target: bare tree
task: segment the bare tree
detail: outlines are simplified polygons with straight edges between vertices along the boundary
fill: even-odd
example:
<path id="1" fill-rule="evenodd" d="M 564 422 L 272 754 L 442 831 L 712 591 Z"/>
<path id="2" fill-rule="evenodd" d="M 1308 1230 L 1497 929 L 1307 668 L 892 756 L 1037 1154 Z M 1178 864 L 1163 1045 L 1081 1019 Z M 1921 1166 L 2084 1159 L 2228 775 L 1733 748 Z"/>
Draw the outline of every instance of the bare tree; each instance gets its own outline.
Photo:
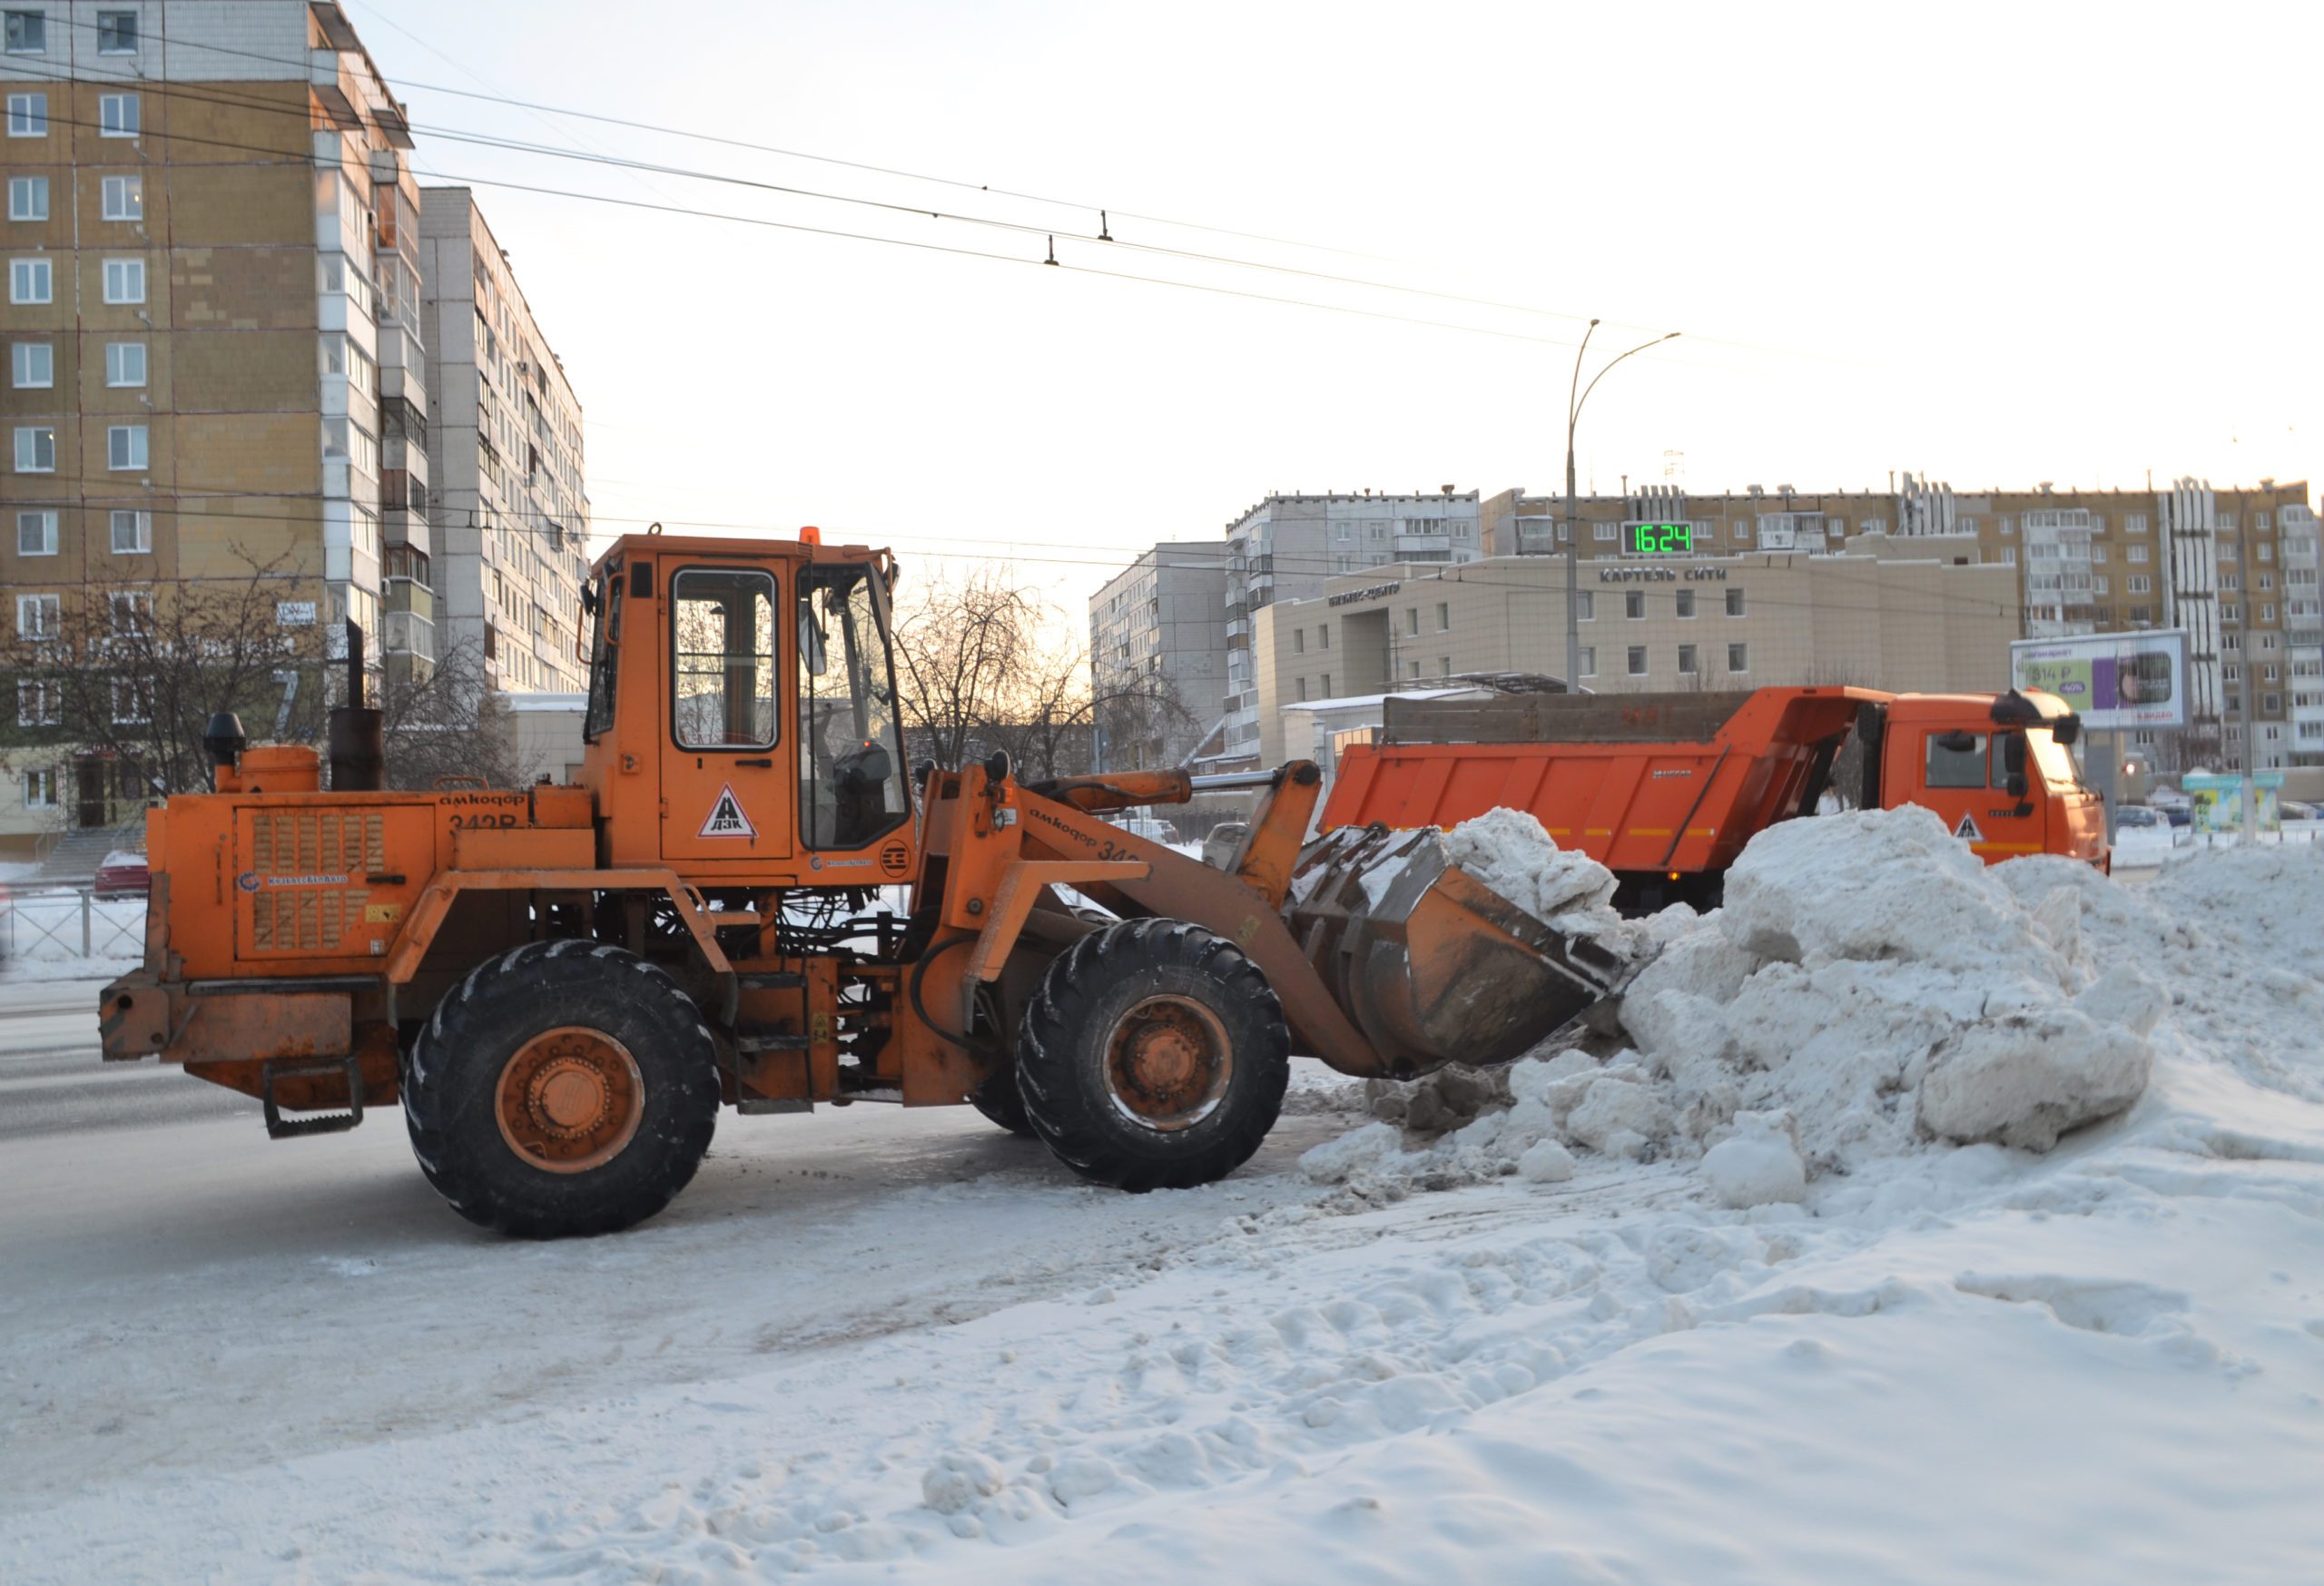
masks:
<path id="1" fill-rule="evenodd" d="M 20 763 L 27 751 L 54 750 L 112 765 L 115 795 L 124 801 L 206 787 L 209 760 L 202 741 L 212 714 L 229 710 L 241 715 L 253 736 L 307 742 L 318 737 L 323 713 L 324 628 L 313 621 L 312 606 L 290 598 L 312 588 L 309 579 L 270 565 L 253 565 L 244 576 L 153 584 L 91 583 L 68 591 L 22 597 L 0 655 L 0 668 L 13 683 L 14 699 L 0 708 L 0 741 Z"/>
<path id="2" fill-rule="evenodd" d="M 952 768 L 998 749 L 1006 750 L 1021 775 L 1033 782 L 1091 770 L 1101 727 L 1110 743 L 1152 721 L 1192 721 L 1166 680 L 1157 675 L 1123 676 L 1095 685 L 1086 641 L 1064 613 L 1023 585 L 1005 565 L 924 585 L 898 618 L 895 637 L 905 726 L 912 752 Z"/>
<path id="3" fill-rule="evenodd" d="M 493 706 L 479 645 L 459 640 L 440 654 L 431 671 L 392 669 L 376 699 L 381 712 L 388 782 L 394 788 L 424 791 L 455 779 L 474 779 L 491 788 L 519 786 L 527 770 L 517 763 L 516 741 L 504 714 Z"/>

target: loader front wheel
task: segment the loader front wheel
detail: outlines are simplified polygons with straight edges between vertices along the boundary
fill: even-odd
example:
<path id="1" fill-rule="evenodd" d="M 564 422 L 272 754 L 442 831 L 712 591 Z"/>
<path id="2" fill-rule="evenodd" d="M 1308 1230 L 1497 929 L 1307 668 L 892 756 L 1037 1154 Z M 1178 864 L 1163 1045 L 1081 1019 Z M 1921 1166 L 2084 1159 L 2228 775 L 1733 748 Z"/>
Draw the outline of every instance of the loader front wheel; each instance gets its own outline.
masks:
<path id="1" fill-rule="evenodd" d="M 1279 1001 L 1258 968 L 1233 944 L 1204 928 L 1174 920 L 1146 920 L 1115 924 L 1085 937 L 1049 967 L 1025 1014 L 1017 1049 L 1017 1079 L 1028 1121 L 1060 1160 L 1085 1178 L 1135 1191 L 1199 1185 L 1224 1177 L 1250 1158 L 1276 1119 L 1287 1082 L 1289 1039 Z"/>
<path id="2" fill-rule="evenodd" d="M 423 1173 L 454 1209 L 473 1222 L 505 1234 L 534 1239 L 599 1234 L 626 1228 L 658 1213 L 694 1176 L 711 1141 L 719 1099 L 715 1049 L 694 1006 L 663 970 L 621 949 L 583 940 L 522 946 L 480 964 L 440 1003 L 407 1056 L 402 1093 L 409 1131 Z"/>

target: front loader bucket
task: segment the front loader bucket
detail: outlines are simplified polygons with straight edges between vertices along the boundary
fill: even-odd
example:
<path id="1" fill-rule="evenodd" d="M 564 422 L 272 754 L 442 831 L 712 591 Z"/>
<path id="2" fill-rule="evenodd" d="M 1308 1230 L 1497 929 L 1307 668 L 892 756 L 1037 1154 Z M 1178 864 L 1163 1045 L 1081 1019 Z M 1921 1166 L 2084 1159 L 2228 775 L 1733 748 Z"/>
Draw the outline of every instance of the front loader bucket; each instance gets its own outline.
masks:
<path id="1" fill-rule="evenodd" d="M 1433 828 L 1396 832 L 1375 826 L 1340 828 L 1307 846 L 1294 874 L 1285 915 L 1294 936 L 1335 1000 L 1398 1073 L 1418 1073 L 1452 1060 L 1487 1065 L 1518 1057 L 1623 984 L 1632 966 L 1595 940 L 1562 935 L 1450 862 L 1442 832 Z"/>

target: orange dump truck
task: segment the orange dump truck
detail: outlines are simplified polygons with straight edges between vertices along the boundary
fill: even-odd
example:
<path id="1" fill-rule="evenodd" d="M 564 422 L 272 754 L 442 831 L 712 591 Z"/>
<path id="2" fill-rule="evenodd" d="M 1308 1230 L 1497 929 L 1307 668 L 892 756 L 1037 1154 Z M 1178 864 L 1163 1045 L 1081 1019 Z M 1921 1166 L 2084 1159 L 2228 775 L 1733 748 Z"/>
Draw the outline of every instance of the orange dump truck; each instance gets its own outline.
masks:
<path id="1" fill-rule="evenodd" d="M 1927 806 L 1988 863 L 2037 852 L 2068 855 L 2106 869 L 2112 862 L 2101 800 L 2083 783 L 2073 753 L 2081 721 L 2061 699 L 2049 694 L 1898 694 L 1851 687 L 1766 687 L 1746 694 L 1534 694 L 1468 702 L 1390 700 L 1380 743 L 1344 750 L 1320 825 L 1452 826 L 1498 806 L 1532 812 L 1561 846 L 1583 850 L 1622 877 L 1622 906 L 1647 911 L 1674 901 L 1715 905 L 1727 871 L 1752 836 L 1774 823 L 1816 813 L 1852 731 L 1861 743 L 1861 765 L 1840 793 L 1859 807 Z"/>

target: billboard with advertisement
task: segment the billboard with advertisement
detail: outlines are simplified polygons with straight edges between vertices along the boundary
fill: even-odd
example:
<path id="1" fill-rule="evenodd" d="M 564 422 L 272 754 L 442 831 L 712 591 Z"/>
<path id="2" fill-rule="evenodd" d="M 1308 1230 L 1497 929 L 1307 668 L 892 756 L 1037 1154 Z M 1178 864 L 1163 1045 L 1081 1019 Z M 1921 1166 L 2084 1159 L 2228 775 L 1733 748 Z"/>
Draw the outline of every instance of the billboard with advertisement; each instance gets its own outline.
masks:
<path id="1" fill-rule="evenodd" d="M 2171 629 L 2021 641 L 2011 645 L 2012 686 L 2055 693 L 2081 715 L 2087 729 L 2103 732 L 2132 728 L 2176 728 L 2187 724 L 2188 642 L 2184 629 Z"/>

